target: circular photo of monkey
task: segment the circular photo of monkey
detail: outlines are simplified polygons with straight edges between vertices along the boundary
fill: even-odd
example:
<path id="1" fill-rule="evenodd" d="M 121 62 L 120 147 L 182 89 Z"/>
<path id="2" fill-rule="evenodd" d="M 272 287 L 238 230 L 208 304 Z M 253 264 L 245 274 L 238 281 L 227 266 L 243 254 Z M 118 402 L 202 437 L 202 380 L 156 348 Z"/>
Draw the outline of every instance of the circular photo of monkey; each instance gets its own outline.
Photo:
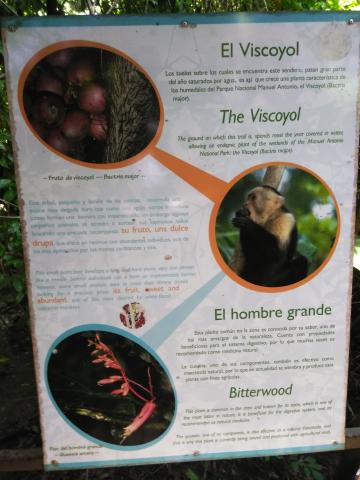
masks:
<path id="1" fill-rule="evenodd" d="M 145 150 L 160 130 L 160 100 L 152 81 L 140 67 L 122 53 L 108 47 L 88 42 L 63 42 L 39 52 L 25 67 L 21 77 L 19 97 L 22 111 L 29 126 L 33 132 L 48 148 L 66 158 L 87 164 L 112 164 L 129 160 Z"/>
<path id="2" fill-rule="evenodd" d="M 253 169 L 234 181 L 232 186 L 223 199 L 218 209 L 213 212 L 213 220 L 215 231 L 215 241 L 212 246 L 216 257 L 224 271 L 241 284 L 256 290 L 268 291 L 294 288 L 315 275 L 326 264 L 335 248 L 337 242 L 339 227 L 339 210 L 333 195 L 327 185 L 314 173 L 306 169 L 294 165 L 273 163 Z"/>
<path id="3" fill-rule="evenodd" d="M 50 397 L 60 414 L 79 432 L 91 440 L 104 443 L 112 448 L 122 448 L 140 446 L 156 440 L 165 434 L 173 421 L 175 410 L 175 394 L 169 375 L 157 356 L 139 343 L 131 334 L 118 334 L 114 328 L 97 325 L 88 325 L 86 330 L 75 328 L 63 335 L 51 348 L 48 355 L 46 367 L 47 381 Z"/>

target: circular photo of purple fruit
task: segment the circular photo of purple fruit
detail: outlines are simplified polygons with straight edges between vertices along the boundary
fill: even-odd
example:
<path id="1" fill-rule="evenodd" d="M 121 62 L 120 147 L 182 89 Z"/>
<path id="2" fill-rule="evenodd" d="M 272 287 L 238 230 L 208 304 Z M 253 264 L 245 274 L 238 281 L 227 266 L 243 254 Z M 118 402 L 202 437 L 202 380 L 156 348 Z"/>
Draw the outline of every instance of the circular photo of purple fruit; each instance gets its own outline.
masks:
<path id="1" fill-rule="evenodd" d="M 141 69 L 126 57 L 106 49 L 89 46 L 76 46 L 59 49 L 38 59 L 37 54 L 24 70 L 22 97 L 24 115 L 35 134 L 49 147 L 57 153 L 72 160 L 96 164 L 116 163 L 131 159 L 146 149 L 160 130 L 160 117 L 161 111 L 159 97 L 152 82 Z"/>

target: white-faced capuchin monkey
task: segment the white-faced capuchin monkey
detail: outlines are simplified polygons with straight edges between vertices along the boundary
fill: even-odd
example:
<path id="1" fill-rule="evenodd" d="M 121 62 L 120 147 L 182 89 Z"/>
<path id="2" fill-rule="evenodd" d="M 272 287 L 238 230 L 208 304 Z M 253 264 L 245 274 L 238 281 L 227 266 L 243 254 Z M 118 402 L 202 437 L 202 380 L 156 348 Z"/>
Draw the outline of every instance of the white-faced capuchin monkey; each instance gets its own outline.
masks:
<path id="1" fill-rule="evenodd" d="M 284 205 L 285 199 L 276 189 L 270 186 L 264 185 L 255 188 L 249 192 L 245 203 L 232 220 L 233 225 L 240 230 L 240 240 L 235 250 L 230 266 L 241 278 L 256 285 L 272 287 L 285 286 L 299 281 L 307 276 L 308 263 L 305 257 L 296 253 L 298 237 L 295 219 L 293 215 Z"/>

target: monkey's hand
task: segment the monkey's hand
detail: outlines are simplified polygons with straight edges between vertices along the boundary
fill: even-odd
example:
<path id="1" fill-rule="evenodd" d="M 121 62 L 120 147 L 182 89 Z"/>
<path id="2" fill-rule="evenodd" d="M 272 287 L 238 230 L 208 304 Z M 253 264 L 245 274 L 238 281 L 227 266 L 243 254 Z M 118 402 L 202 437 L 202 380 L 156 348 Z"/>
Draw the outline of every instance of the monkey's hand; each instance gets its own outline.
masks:
<path id="1" fill-rule="evenodd" d="M 232 220 L 233 227 L 240 228 L 248 224 L 250 220 L 249 215 L 249 210 L 245 207 L 242 208 L 236 212 L 235 216 Z"/>
<path id="2" fill-rule="evenodd" d="M 233 226 L 237 228 L 241 228 L 249 225 L 252 221 L 249 217 L 241 216 L 237 216 L 233 218 L 232 221 Z"/>
<path id="3" fill-rule="evenodd" d="M 245 206 L 244 205 L 241 209 L 236 212 L 235 216 L 238 217 L 248 217 L 250 216 L 250 212 L 248 208 Z"/>

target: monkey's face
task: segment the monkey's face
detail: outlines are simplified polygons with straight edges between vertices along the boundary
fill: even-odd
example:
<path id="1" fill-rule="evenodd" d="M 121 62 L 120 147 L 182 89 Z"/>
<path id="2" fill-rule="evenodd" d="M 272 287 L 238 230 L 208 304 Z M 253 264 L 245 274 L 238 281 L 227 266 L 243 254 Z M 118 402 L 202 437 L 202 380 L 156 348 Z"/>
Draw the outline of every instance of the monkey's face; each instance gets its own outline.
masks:
<path id="1" fill-rule="evenodd" d="M 267 188 L 261 187 L 256 187 L 248 193 L 247 199 L 244 206 L 249 212 L 249 216 L 255 223 L 262 224 L 266 222 L 273 213 L 283 206 L 283 198 L 271 190 Z"/>

